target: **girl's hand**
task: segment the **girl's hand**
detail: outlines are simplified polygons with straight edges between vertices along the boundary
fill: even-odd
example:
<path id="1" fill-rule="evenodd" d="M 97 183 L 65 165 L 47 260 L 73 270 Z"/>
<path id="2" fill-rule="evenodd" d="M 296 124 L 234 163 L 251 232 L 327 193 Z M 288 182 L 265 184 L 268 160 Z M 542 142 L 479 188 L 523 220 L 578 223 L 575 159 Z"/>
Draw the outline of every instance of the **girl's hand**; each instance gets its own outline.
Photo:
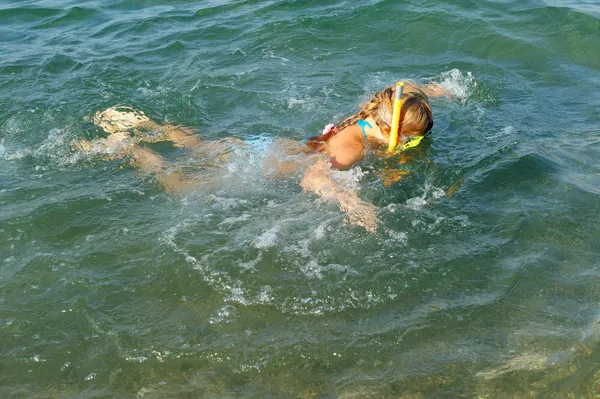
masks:
<path id="1" fill-rule="evenodd" d="M 421 88 L 425 94 L 429 97 L 439 97 L 444 96 L 448 98 L 448 99 L 452 99 L 451 95 L 444 87 L 437 83 L 432 82 L 425 85 L 421 87 Z"/>
<path id="2" fill-rule="evenodd" d="M 344 221 L 350 224 L 364 227 L 367 231 L 371 232 L 375 232 L 378 226 L 377 211 L 378 208 L 372 204 L 364 201 L 360 201 L 360 202 L 351 208 L 347 208 L 347 215 Z"/>

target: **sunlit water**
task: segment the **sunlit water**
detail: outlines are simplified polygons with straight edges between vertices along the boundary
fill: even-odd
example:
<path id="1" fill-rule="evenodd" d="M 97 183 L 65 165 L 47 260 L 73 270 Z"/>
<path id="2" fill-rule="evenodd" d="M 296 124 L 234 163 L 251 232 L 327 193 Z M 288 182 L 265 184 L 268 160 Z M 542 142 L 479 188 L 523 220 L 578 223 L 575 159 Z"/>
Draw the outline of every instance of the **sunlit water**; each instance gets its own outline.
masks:
<path id="1" fill-rule="evenodd" d="M 415 398 L 597 397 L 600 381 L 600 217 L 600 122 L 600 5 L 595 1 L 312 1 L 35 1 L 0 2 L 0 397 Z M 369 95 L 401 78 L 438 82 L 452 93 L 452 100 L 432 100 L 435 122 L 432 137 L 403 164 L 372 155 L 353 169 L 335 174 L 341 185 L 358 188 L 361 196 L 378 206 L 379 227 L 374 234 L 346 223 L 338 206 L 301 191 L 302 170 L 278 178 L 264 173 L 265 158 L 279 138 L 301 140 L 352 113 Z M 160 122 L 189 126 L 207 141 L 233 137 L 247 141 L 218 163 L 197 159 L 167 143 L 148 145 L 174 165 L 196 175 L 202 184 L 182 194 L 167 194 L 155 180 L 122 162 L 72 151 L 72 141 L 105 136 L 91 121 L 95 113 L 113 105 L 130 105 Z M 389 186 L 379 172 L 392 164 L 404 178 Z"/>

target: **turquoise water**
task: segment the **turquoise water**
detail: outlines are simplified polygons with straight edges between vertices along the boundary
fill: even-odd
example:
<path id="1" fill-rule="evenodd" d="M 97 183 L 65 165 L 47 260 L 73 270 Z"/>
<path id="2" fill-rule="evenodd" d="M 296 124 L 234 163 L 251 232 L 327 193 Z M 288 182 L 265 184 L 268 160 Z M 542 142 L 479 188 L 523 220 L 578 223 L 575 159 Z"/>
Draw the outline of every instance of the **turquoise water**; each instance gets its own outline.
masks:
<path id="1" fill-rule="evenodd" d="M 600 122 L 600 4 L 596 1 L 379 1 L 205 0 L 194 2 L 158 0 L 62 1 L 3 0 L 0 11 L 0 397 L 147 398 L 181 397 L 200 398 L 592 398 L 600 394 L 600 218 Z M 358 185 L 361 197 L 378 205 L 379 230 L 372 234 L 346 223 L 339 208 L 304 192 L 299 187 L 302 171 L 278 179 L 262 175 L 263 148 L 279 137 L 301 140 L 353 112 L 369 95 L 400 78 L 439 82 L 451 92 L 452 100 L 431 100 L 435 119 L 432 139 L 399 169 L 410 174 L 387 188 L 377 173 L 382 162 L 372 157 L 338 176 L 342 184 Z M 200 164 L 167 143 L 148 145 L 175 165 L 203 177 L 206 183 L 182 194 L 168 194 L 154 179 L 121 162 L 71 151 L 72 140 L 104 137 L 91 121 L 95 113 L 115 105 L 131 105 L 159 122 L 188 126 L 205 139 L 236 137 L 258 145 L 239 148 L 218 168 Z"/>

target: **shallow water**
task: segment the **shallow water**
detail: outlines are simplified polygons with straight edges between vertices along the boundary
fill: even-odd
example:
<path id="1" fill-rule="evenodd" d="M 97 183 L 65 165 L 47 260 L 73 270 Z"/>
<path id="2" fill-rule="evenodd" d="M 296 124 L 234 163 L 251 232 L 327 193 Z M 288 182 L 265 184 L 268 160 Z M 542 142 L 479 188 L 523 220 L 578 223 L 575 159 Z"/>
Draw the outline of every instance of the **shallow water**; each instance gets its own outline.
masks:
<path id="1" fill-rule="evenodd" d="M 138 1 L 12 1 L 0 3 L 0 296 L 0 395 L 4 397 L 413 398 L 597 397 L 600 381 L 600 254 L 599 245 L 600 172 L 596 164 L 600 150 L 600 5 L 595 1 L 368 1 L 206 0 L 198 2 Z M 300 190 L 301 171 L 279 179 L 264 175 L 260 168 L 275 137 L 301 140 L 353 112 L 363 100 L 399 78 L 439 82 L 451 92 L 453 100 L 432 100 L 435 122 L 432 138 L 398 169 L 409 174 L 388 188 L 378 173 L 382 164 L 375 156 L 336 176 L 343 184 L 359 186 L 361 196 L 377 204 L 380 226 L 375 234 L 347 224 L 340 209 Z M 205 139 L 241 138 L 251 145 L 234 149 L 218 168 L 164 144 L 149 145 L 178 167 L 202 177 L 203 185 L 183 194 L 169 195 L 151 178 L 122 163 L 71 151 L 72 140 L 102 137 L 91 121 L 95 113 L 113 105 L 132 105 L 159 122 L 189 126 Z"/>

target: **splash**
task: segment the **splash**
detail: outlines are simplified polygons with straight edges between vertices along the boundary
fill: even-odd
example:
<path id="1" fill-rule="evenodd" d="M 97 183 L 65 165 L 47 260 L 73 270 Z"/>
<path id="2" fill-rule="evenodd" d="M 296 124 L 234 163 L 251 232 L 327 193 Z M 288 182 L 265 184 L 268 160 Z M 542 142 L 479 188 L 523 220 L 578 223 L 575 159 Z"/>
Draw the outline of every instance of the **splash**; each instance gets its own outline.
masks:
<path id="1" fill-rule="evenodd" d="M 453 69 L 446 72 L 442 72 L 439 79 L 439 84 L 445 88 L 449 92 L 453 99 L 464 103 L 468 100 L 476 88 L 478 84 L 471 72 L 464 74 L 459 69 Z"/>
<path id="2" fill-rule="evenodd" d="M 21 159 L 28 155 L 30 152 L 28 149 L 14 150 L 7 148 L 4 142 L 3 138 L 0 142 L 0 158 L 6 161 L 12 161 Z"/>
<path id="3" fill-rule="evenodd" d="M 411 198 L 406 201 L 406 207 L 413 210 L 418 211 L 422 210 L 427 204 L 433 201 L 445 196 L 445 192 L 440 188 L 433 186 L 430 182 L 426 182 L 424 186 L 422 195 Z"/>
<path id="4" fill-rule="evenodd" d="M 364 177 L 366 173 L 362 171 L 361 167 L 355 167 L 345 171 L 341 171 L 333 169 L 330 169 L 332 179 L 342 187 L 347 190 L 360 190 L 360 180 Z"/>

